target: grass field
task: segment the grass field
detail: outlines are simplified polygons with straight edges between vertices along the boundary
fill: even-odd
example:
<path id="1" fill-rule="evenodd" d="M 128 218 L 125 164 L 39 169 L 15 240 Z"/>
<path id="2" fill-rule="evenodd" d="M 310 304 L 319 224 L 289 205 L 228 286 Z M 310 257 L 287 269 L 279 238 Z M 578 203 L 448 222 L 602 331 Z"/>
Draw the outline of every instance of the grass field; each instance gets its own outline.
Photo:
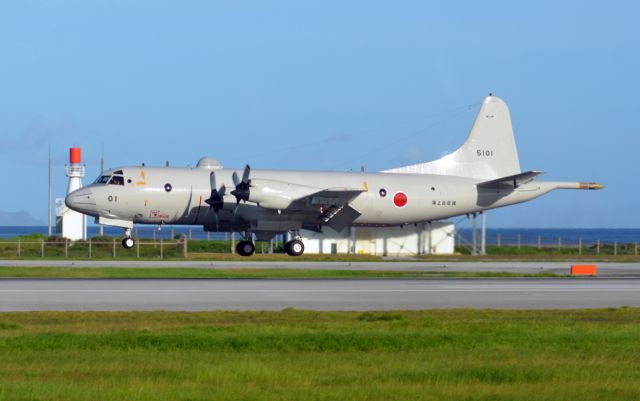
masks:
<path id="1" fill-rule="evenodd" d="M 380 312 L 315 312 L 287 310 L 281 312 L 127 313 L 69 313 L 53 312 L 0 314 L 0 400 L 393 400 L 640 400 L 640 309 L 622 308 L 603 310 L 559 311 L 515 311 L 451 310 Z"/>
<path id="2" fill-rule="evenodd" d="M 124 278 L 178 278 L 193 279 L 198 278 L 221 279 L 325 279 L 338 278 L 342 279 L 375 278 L 415 278 L 440 277 L 559 277 L 552 273 L 525 274 L 502 272 L 445 272 L 358 270 L 325 270 L 303 269 L 261 269 L 241 268 L 219 269 L 179 268 L 120 268 L 116 267 L 96 268 L 34 267 L 0 267 L 0 278 Z"/>

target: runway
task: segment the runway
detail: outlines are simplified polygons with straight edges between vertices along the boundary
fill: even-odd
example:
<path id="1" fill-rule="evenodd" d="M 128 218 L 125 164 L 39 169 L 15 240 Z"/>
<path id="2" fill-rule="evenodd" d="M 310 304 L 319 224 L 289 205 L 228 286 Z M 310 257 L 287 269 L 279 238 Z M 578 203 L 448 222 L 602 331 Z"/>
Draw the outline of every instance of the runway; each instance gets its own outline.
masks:
<path id="1" fill-rule="evenodd" d="M 313 310 L 384 310 L 450 308 L 497 308 L 502 309 L 595 308 L 629 306 L 640 306 L 640 280 L 636 279 L 472 279 L 368 280 L 205 280 L 141 279 L 137 280 L 31 279 L 0 279 L 0 311 L 34 311 L 47 310 L 104 311 L 153 310 L 195 311 L 208 310 L 279 310 L 290 307 Z"/>
<path id="2" fill-rule="evenodd" d="M 563 262 L 533 261 L 529 262 L 515 261 L 481 261 L 467 262 L 445 261 L 432 262 L 420 261 L 343 262 L 309 262 L 293 260 L 289 261 L 254 261 L 248 259 L 244 261 L 142 261 L 101 260 L 97 261 L 71 260 L 0 260 L 0 266 L 35 267 L 79 267 L 94 268 L 109 267 L 132 268 L 153 268 L 176 267 L 206 269 L 237 269 L 241 268 L 262 269 L 306 269 L 329 270 L 362 270 L 456 272 L 501 272 L 534 274 L 535 273 L 552 273 L 560 275 L 568 275 L 572 261 Z M 640 276 L 640 263 L 601 262 L 597 263 L 599 275 L 603 276 L 620 277 Z M 578 263 L 588 263 L 583 261 Z"/>

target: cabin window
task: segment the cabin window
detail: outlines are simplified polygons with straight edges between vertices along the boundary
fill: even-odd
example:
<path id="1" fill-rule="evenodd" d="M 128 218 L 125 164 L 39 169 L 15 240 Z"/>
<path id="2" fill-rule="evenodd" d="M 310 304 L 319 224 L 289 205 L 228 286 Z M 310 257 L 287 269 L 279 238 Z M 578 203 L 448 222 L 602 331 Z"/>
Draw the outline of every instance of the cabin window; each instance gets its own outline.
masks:
<path id="1" fill-rule="evenodd" d="M 386 189 L 383 188 L 379 190 L 379 194 L 381 197 L 385 197 L 387 194 L 387 193 Z"/>
<path id="2" fill-rule="evenodd" d="M 124 177 L 122 176 L 114 175 L 109 183 L 111 185 L 118 185 L 123 186 L 124 184 Z"/>
<path id="3" fill-rule="evenodd" d="M 106 184 L 109 180 L 112 177 L 108 175 L 102 175 L 104 176 L 99 176 L 94 183 L 99 184 Z"/>

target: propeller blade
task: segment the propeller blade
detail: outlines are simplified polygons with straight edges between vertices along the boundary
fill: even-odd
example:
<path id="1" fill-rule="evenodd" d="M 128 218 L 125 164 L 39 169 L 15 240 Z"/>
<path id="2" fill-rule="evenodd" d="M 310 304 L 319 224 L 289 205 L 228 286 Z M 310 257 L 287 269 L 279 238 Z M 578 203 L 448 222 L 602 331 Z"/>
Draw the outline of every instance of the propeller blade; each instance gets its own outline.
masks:
<path id="1" fill-rule="evenodd" d="M 234 171 L 232 175 L 232 179 L 235 187 L 236 186 L 237 187 L 238 186 L 240 182 L 236 171 Z"/>
<path id="2" fill-rule="evenodd" d="M 242 181 L 243 183 L 247 184 L 249 181 L 250 170 L 251 170 L 250 166 L 247 164 L 243 172 Z"/>
<path id="3" fill-rule="evenodd" d="M 216 182 L 215 173 L 213 170 L 210 174 L 210 188 L 213 189 L 217 188 Z"/>

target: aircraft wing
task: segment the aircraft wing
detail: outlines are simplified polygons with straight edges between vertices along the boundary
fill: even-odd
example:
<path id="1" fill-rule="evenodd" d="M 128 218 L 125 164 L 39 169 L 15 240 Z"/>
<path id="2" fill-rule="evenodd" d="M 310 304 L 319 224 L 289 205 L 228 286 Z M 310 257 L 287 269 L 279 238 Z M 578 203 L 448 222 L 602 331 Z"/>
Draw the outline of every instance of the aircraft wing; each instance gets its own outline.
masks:
<path id="1" fill-rule="evenodd" d="M 477 185 L 478 188 L 495 189 L 514 189 L 533 180 L 536 177 L 544 173 L 543 172 L 537 171 L 529 171 L 527 172 L 521 173 L 492 180 L 479 183 Z"/>
<path id="2" fill-rule="evenodd" d="M 346 188 L 328 188 L 308 195 L 297 200 L 292 206 L 297 206 L 310 207 L 320 212 L 320 219 L 335 230 L 340 231 L 348 226 L 362 214 L 350 205 L 355 198 L 365 191 L 364 189 Z"/>

